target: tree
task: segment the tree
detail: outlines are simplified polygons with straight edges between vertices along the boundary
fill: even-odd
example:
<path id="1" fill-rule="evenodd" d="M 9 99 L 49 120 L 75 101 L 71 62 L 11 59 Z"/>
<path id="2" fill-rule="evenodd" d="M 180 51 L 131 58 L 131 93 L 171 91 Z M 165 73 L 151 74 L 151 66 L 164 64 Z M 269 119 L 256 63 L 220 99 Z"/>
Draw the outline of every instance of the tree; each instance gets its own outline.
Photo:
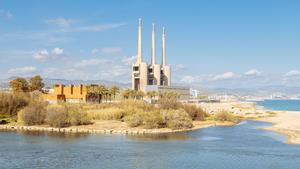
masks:
<path id="1" fill-rule="evenodd" d="M 98 92 L 98 86 L 96 85 L 88 85 L 87 88 L 87 99 L 88 101 L 97 102 L 95 101 L 100 102 Z"/>
<path id="2" fill-rule="evenodd" d="M 100 85 L 99 87 L 98 85 L 97 92 L 98 96 L 99 94 L 100 100 L 99 98 L 99 103 L 101 103 L 102 99 L 103 96 L 107 94 L 107 89 L 104 85 Z"/>
<path id="3" fill-rule="evenodd" d="M 30 82 L 30 91 L 36 91 L 34 90 L 42 91 L 42 90 L 45 85 L 43 82 L 43 78 L 42 80 L 41 76 L 37 75 L 33 77 L 32 77 L 29 82 Z"/>
<path id="4" fill-rule="evenodd" d="M 10 87 L 12 88 L 13 92 L 29 92 L 29 85 L 26 79 L 25 78 L 17 77 L 17 78 L 11 81 L 10 82 Z"/>
<path id="5" fill-rule="evenodd" d="M 115 99 L 116 95 L 120 92 L 120 88 L 116 86 L 112 86 L 110 89 L 111 94 L 113 95 L 115 101 Z"/>
<path id="6" fill-rule="evenodd" d="M 143 101 L 143 98 L 145 95 L 143 91 L 140 90 L 136 92 L 136 98 L 138 99 L 142 99 Z"/>
<path id="7" fill-rule="evenodd" d="M 157 96 L 157 92 L 155 91 L 148 91 L 147 94 L 148 97 L 150 97 L 151 101 L 153 97 Z"/>
<path id="8" fill-rule="evenodd" d="M 129 89 L 127 89 L 122 92 L 122 96 L 126 99 L 130 99 L 129 98 L 131 95 L 131 90 Z"/>
<path id="9" fill-rule="evenodd" d="M 151 103 L 152 103 L 153 98 L 157 96 L 157 92 L 155 91 L 149 91 L 146 93 L 147 95 L 150 99 Z"/>

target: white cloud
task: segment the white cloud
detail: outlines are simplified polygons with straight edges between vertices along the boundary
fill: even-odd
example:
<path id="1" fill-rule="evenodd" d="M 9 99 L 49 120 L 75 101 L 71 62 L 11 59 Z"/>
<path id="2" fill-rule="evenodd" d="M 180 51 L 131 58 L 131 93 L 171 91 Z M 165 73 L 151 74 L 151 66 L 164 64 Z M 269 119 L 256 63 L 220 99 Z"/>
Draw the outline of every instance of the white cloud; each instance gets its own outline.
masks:
<path id="1" fill-rule="evenodd" d="M 176 65 L 175 66 L 175 70 L 180 70 L 185 68 L 186 67 L 182 64 L 178 64 Z"/>
<path id="2" fill-rule="evenodd" d="M 291 70 L 284 75 L 287 77 L 289 77 L 300 76 L 300 71 L 298 70 Z"/>
<path id="3" fill-rule="evenodd" d="M 222 80 L 227 80 L 234 79 L 240 77 L 239 75 L 232 72 L 226 72 L 226 73 L 214 76 L 211 80 L 215 81 Z"/>
<path id="4" fill-rule="evenodd" d="M 49 52 L 47 50 L 43 49 L 44 50 L 41 50 L 33 54 L 33 58 L 34 58 L 38 60 L 44 61 L 48 59 L 49 57 Z"/>
<path id="5" fill-rule="evenodd" d="M 48 51 L 49 50 L 44 49 L 36 52 L 33 54 L 33 58 L 41 61 L 45 61 L 49 59 L 54 59 L 58 56 L 63 54 L 64 53 L 64 49 L 60 48 L 56 48 L 52 49 L 51 55 Z"/>
<path id="6" fill-rule="evenodd" d="M 137 59 L 137 55 L 129 57 L 127 57 L 122 59 L 122 63 L 126 65 L 131 65 L 136 62 Z"/>
<path id="7" fill-rule="evenodd" d="M 55 48 L 52 50 L 52 54 L 55 55 L 62 55 L 64 51 L 62 48 Z"/>
<path id="8" fill-rule="evenodd" d="M 31 75 L 31 74 L 36 72 L 37 71 L 36 67 L 29 66 L 27 67 L 22 67 L 9 69 L 8 72 L 10 75 Z"/>
<path id="9" fill-rule="evenodd" d="M 5 19 L 9 19 L 8 20 L 13 18 L 13 16 L 11 12 L 9 11 L 4 10 L 0 10 L 0 16 L 4 17 Z"/>
<path id="10" fill-rule="evenodd" d="M 100 50 L 104 53 L 111 54 L 117 53 L 121 51 L 121 48 L 115 47 L 116 48 L 111 47 L 113 48 L 103 48 Z"/>
<path id="11" fill-rule="evenodd" d="M 100 32 L 106 30 L 117 28 L 125 25 L 125 23 L 115 23 L 111 24 L 99 24 L 95 25 L 83 26 L 78 27 L 61 29 L 60 32 Z"/>
<path id="12" fill-rule="evenodd" d="M 91 52 L 93 54 L 95 54 L 99 52 L 99 50 L 97 49 L 92 49 Z"/>
<path id="13" fill-rule="evenodd" d="M 263 73 L 262 72 L 255 69 L 252 69 L 244 73 L 246 76 L 259 76 Z"/>
<path id="14" fill-rule="evenodd" d="M 60 17 L 61 18 L 51 19 L 46 21 L 47 24 L 53 25 L 61 27 L 68 27 L 75 23 L 76 21 L 72 19 L 67 19 Z"/>
<path id="15" fill-rule="evenodd" d="M 187 75 L 181 78 L 183 79 L 179 80 L 184 83 L 191 83 L 196 82 L 197 78 L 193 76 Z"/>
<path id="16" fill-rule="evenodd" d="M 82 67 L 95 66 L 102 65 L 106 63 L 107 63 L 109 62 L 105 59 L 92 59 L 88 60 L 81 60 L 77 65 L 76 63 L 75 67 Z"/>

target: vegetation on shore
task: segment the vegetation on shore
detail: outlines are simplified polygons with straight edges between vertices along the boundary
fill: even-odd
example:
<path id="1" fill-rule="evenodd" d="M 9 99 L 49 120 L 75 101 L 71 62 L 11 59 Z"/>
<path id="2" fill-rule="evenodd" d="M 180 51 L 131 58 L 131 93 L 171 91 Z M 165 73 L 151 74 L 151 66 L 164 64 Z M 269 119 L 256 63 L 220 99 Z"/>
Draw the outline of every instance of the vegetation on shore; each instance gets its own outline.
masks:
<path id="1" fill-rule="evenodd" d="M 145 94 L 141 91 L 125 90 L 121 93 L 123 99 L 117 102 L 107 102 L 107 100 L 115 99 L 116 95 L 120 93 L 119 88 L 115 86 L 109 89 L 102 85 L 98 86 L 89 86 L 90 97 L 96 98 L 96 102 L 84 104 L 77 104 L 63 103 L 50 105 L 42 99 L 42 89 L 44 85 L 40 76 L 34 76 L 28 83 L 26 79 L 18 78 L 10 82 L 13 92 L 0 93 L 0 120 L 4 118 L 12 119 L 24 125 L 48 125 L 54 127 L 64 127 L 90 124 L 95 120 L 116 120 L 124 122 L 131 127 L 139 127 L 148 129 L 161 128 L 169 128 L 174 130 L 179 129 L 187 129 L 193 127 L 193 121 L 203 121 L 208 120 L 237 122 L 242 119 L 228 112 L 221 112 L 211 116 L 198 106 L 190 104 L 185 104 L 178 102 L 178 97 L 176 93 L 168 92 L 163 92 L 159 93 L 152 91 Z M 145 101 L 144 97 L 150 98 L 150 103 Z M 104 98 L 107 103 L 101 103 Z M 157 98 L 154 105 L 153 98 Z"/>

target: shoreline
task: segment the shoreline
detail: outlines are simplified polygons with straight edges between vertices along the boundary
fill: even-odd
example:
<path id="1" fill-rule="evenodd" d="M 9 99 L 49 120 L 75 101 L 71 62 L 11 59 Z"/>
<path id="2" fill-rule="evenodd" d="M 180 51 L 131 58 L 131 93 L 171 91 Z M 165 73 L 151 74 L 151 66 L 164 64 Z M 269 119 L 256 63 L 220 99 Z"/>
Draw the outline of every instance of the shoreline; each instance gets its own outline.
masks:
<path id="1" fill-rule="evenodd" d="M 0 125 L 0 132 L 1 130 L 8 131 L 26 131 L 47 132 L 68 133 L 79 133 L 100 134 L 112 134 L 129 135 L 133 135 L 154 134 L 166 134 L 177 133 L 193 131 L 205 128 L 217 126 L 231 126 L 235 125 L 234 123 L 230 122 L 225 122 L 205 121 L 195 121 L 193 122 L 194 126 L 193 128 L 186 129 L 182 129 L 174 130 L 166 128 L 150 129 L 135 128 L 119 129 L 104 129 L 90 128 L 86 128 L 83 126 L 74 126 L 63 128 L 59 128 L 44 126 L 34 126 L 12 125 Z"/>
<path id="2" fill-rule="evenodd" d="M 299 145 L 300 143 L 300 122 L 299 124 L 300 116 L 300 112 L 298 111 L 281 111 L 271 110 L 276 113 L 276 116 L 270 117 L 266 117 L 255 119 L 255 120 L 264 122 L 268 122 L 272 124 L 272 126 L 263 128 L 261 129 L 265 130 L 272 131 L 283 135 L 287 137 L 287 143 L 290 144 L 295 144 Z M 268 111 L 270 110 L 266 110 L 264 111 Z"/>

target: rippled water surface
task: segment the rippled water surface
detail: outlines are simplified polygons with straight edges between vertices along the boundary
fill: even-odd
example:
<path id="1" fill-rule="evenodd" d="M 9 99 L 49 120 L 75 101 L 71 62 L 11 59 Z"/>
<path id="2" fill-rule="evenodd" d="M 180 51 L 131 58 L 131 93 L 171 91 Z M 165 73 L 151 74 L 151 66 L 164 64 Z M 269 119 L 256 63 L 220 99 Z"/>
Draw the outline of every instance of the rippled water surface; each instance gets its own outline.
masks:
<path id="1" fill-rule="evenodd" d="M 295 111 L 300 111 L 300 100 L 264 100 L 266 101 L 261 101 L 257 102 L 258 105 L 268 109 L 274 110 L 278 110 Z"/>
<path id="2" fill-rule="evenodd" d="M 246 121 L 245 123 L 232 127 L 213 127 L 187 133 L 169 135 L 151 136 L 128 136 L 106 135 L 86 135 L 42 133 L 0 132 L 0 168 L 6 169 L 19 168 L 51 168 L 55 169 L 78 168 L 86 169 L 91 168 L 109 169 L 113 168 L 120 169 L 189 169 L 197 168 L 202 169 L 296 169 L 300 168 L 300 146 L 291 145 L 285 144 L 286 138 L 278 134 L 271 132 L 257 129 L 270 124 L 260 122 Z"/>

